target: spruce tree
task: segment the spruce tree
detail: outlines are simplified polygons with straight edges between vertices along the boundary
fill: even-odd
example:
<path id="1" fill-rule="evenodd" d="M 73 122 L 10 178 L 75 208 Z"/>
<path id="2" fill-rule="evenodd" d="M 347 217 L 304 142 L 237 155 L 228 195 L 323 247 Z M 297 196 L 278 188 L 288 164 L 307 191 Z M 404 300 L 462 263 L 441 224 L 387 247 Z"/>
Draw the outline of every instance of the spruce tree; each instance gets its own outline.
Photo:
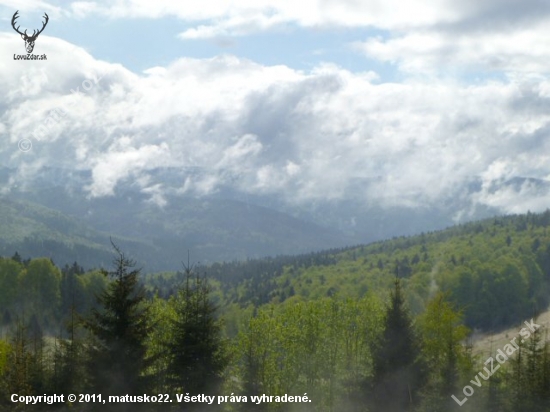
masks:
<path id="1" fill-rule="evenodd" d="M 70 266 L 66 265 L 62 270 L 62 275 L 60 285 L 61 309 L 61 314 L 64 315 L 70 312 L 75 304 L 78 304 L 78 308 L 82 311 L 82 305 L 85 301 L 84 296 L 82 296 L 82 292 L 79 286 L 78 276 L 84 274 L 84 269 L 75 262 Z"/>
<path id="2" fill-rule="evenodd" d="M 424 376 L 420 361 L 420 346 L 414 331 L 411 318 L 405 305 L 404 297 L 402 292 L 400 279 L 396 277 L 394 284 L 395 288 L 391 294 L 391 299 L 386 311 L 384 331 L 373 347 L 373 375 L 369 387 L 367 404 L 371 405 L 371 410 L 390 412 L 397 412 L 412 411 L 414 405 L 418 403 L 418 394 L 423 385 Z"/>
<path id="3" fill-rule="evenodd" d="M 509 360 L 508 359 L 509 367 L 508 371 L 509 375 L 508 378 L 510 391 L 508 396 L 512 412 L 513 411 L 519 411 L 523 410 L 523 405 L 526 398 L 524 391 L 529 382 L 525 379 L 525 372 L 526 344 L 520 340 L 518 343 L 519 348 Z"/>
<path id="4" fill-rule="evenodd" d="M 186 266 L 184 283 L 172 301 L 177 316 L 173 321 L 173 334 L 171 339 L 167 344 L 169 359 L 167 370 L 167 374 L 169 385 L 175 393 L 188 393 L 194 395 L 203 393 L 213 395 L 219 392 L 222 381 L 222 375 L 228 363 L 228 358 L 225 351 L 226 346 L 221 334 L 221 322 L 216 319 L 216 306 L 210 301 L 210 294 L 211 290 L 206 279 L 198 275 L 193 274 L 190 266 Z"/>
<path id="5" fill-rule="evenodd" d="M 133 395 L 146 393 L 148 386 L 148 379 L 143 374 L 150 362 L 146 357 L 146 340 L 149 329 L 147 321 L 148 309 L 145 300 L 143 288 L 138 285 L 139 269 L 134 269 L 135 263 L 124 255 L 116 245 L 111 242 L 116 253 L 114 260 L 114 271 L 103 273 L 112 279 L 106 289 L 98 298 L 99 308 L 92 310 L 91 316 L 84 321 L 84 325 L 91 333 L 94 342 L 90 346 L 88 373 L 93 391 L 104 396 L 113 395 Z"/>
<path id="6" fill-rule="evenodd" d="M 549 410 L 545 406 L 546 401 L 544 393 L 547 389 L 543 387 L 544 369 L 544 349 L 542 343 L 541 331 L 534 331 L 527 342 L 525 347 L 526 351 L 525 356 L 525 387 L 522 392 L 523 398 L 523 407 L 531 412 L 540 412 Z"/>
<path id="7" fill-rule="evenodd" d="M 33 395 L 33 390 L 30 373 L 33 355 L 32 354 L 28 337 L 28 332 L 22 321 L 18 318 L 10 343 L 11 348 L 8 354 L 8 359 L 7 364 L 9 365 L 2 377 L 5 394 L 11 394 L 16 393 L 22 395 Z"/>
<path id="8" fill-rule="evenodd" d="M 27 329 L 31 352 L 29 370 L 29 381 L 33 390 L 40 393 L 46 391 L 48 382 L 47 375 L 47 365 L 45 361 L 46 357 L 45 342 L 43 331 L 35 314 L 31 318 Z"/>
<path id="9" fill-rule="evenodd" d="M 86 345 L 84 340 L 80 335 L 79 322 L 81 319 L 76 312 L 73 304 L 71 311 L 71 316 L 67 325 L 68 338 L 63 339 L 61 335 L 56 339 L 54 357 L 54 388 L 56 393 L 84 393 L 87 379 L 86 372 Z"/>
<path id="10" fill-rule="evenodd" d="M 542 350 L 540 374 L 540 385 L 541 383 L 540 392 L 540 396 L 542 400 L 542 404 L 548 409 L 550 409 L 550 344 L 548 340 L 547 332 L 545 332 L 544 342 L 542 346 Z"/>

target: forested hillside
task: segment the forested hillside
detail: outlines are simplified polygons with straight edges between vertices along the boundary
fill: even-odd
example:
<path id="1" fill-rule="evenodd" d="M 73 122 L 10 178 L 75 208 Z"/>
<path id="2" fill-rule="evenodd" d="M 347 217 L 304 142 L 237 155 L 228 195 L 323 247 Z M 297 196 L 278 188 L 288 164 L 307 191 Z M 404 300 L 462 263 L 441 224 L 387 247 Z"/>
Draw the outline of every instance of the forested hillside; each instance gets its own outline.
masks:
<path id="1" fill-rule="evenodd" d="M 107 265 L 111 262 L 112 255 L 109 245 L 110 235 L 97 230 L 76 217 L 70 217 L 58 211 L 33 203 L 0 196 L 0 255 L 10 256 L 16 251 L 25 256 L 47 257 L 62 265 L 71 264 L 76 261 L 88 269 Z M 149 241 L 114 235 L 113 239 L 137 255 L 143 256 L 142 263 L 149 262 L 152 250 L 157 251 L 162 250 Z"/>
<path id="2" fill-rule="evenodd" d="M 408 304 L 413 314 L 422 313 L 428 300 L 438 291 L 448 292 L 453 302 L 464 311 L 466 325 L 472 328 L 493 330 L 514 324 L 543 310 L 548 306 L 550 279 L 550 211 L 540 214 L 531 214 L 493 218 L 410 237 L 403 237 L 362 246 L 331 250 L 299 256 L 287 256 L 242 262 L 220 263 L 196 268 L 209 278 L 217 280 L 223 291 L 223 303 L 226 313 L 273 303 L 315 300 L 324 297 L 360 298 L 369 292 L 384 298 L 396 275 L 402 280 Z M 146 285 L 164 296 L 170 295 L 178 278 L 172 272 L 146 275 Z"/>
<path id="3" fill-rule="evenodd" d="M 550 211 L 544 213 L 495 218 L 416 236 L 299 256 L 193 266 L 185 255 L 179 258 L 186 263 L 179 271 L 145 274 L 115 244 L 113 265 L 88 272 L 77 264 L 58 268 L 48 258 L 23 258 L 18 254 L 0 259 L 0 302 L 3 337 L 0 341 L 0 396 L 4 409 L 41 409 L 12 402 L 10 394 L 101 393 L 104 399 L 110 395 L 168 394 L 173 403 L 160 407 L 182 407 L 176 395 L 229 396 L 221 404 L 201 405 L 201 410 L 330 411 L 407 411 L 426 412 L 449 411 L 550 411 L 550 348 L 545 329 L 536 323 L 536 315 L 547 308 L 550 279 Z M 472 355 L 468 337 L 473 329 L 490 331 L 519 324 L 516 346 L 493 347 L 495 370 L 486 365 L 489 354 Z M 263 394 L 273 396 L 300 396 L 299 403 L 272 398 L 272 402 L 252 403 L 252 398 Z M 107 402 L 101 409 L 121 410 L 121 404 Z M 84 410 L 85 403 L 75 402 L 71 410 Z M 48 408 L 70 407 L 66 400 Z"/>
<path id="4" fill-rule="evenodd" d="M 71 196 L 62 188 L 55 186 L 8 196 L 0 196 L 0 255 L 9 256 L 16 250 L 23 255 L 49 257 L 62 266 L 76 261 L 87 268 L 110 264 L 110 253 L 108 245 L 110 236 L 135 257 L 138 264 L 152 270 L 174 270 L 179 263 L 178 255 L 188 248 L 193 250 L 195 259 L 204 262 L 210 262 L 266 256 L 272 253 L 284 254 L 302 253 L 306 251 L 324 249 L 336 245 L 355 244 L 356 238 L 268 208 L 230 199 L 170 199 L 170 203 L 163 207 L 148 202 L 147 197 L 137 191 L 128 190 L 113 198 L 88 199 L 84 196 Z"/>

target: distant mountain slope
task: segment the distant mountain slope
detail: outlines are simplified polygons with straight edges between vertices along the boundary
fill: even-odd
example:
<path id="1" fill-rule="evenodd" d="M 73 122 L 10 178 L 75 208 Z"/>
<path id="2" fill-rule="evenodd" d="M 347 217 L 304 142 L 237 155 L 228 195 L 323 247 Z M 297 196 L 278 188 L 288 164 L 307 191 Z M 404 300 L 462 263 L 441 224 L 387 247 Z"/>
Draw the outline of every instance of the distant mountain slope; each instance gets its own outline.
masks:
<path id="1" fill-rule="evenodd" d="M 219 282 L 223 296 L 223 305 L 225 313 L 234 313 L 236 318 L 243 308 L 301 300 L 317 299 L 325 296 L 360 297 L 368 293 L 386 296 L 396 275 L 402 279 L 409 306 L 414 314 L 421 313 L 427 301 L 439 290 L 443 290 L 463 313 L 468 327 L 484 330 L 495 330 L 529 319 L 547 308 L 550 301 L 550 211 L 540 214 L 529 214 L 494 218 L 411 237 L 403 237 L 362 246 L 295 256 L 288 256 L 206 266 L 196 269 Z M 159 289 L 162 294 L 170 293 L 174 284 L 168 275 L 148 276 L 148 287 Z"/>
<path id="2" fill-rule="evenodd" d="M 172 198 L 164 208 L 147 201 L 148 197 L 137 191 L 129 190 L 119 193 L 115 196 L 96 199 L 86 199 L 81 193 L 70 195 L 65 188 L 56 187 L 17 193 L 18 201 L 12 197 L 2 199 L 6 206 L 3 211 L 4 220 L 12 222 L 10 227 L 6 226 L 3 253 L 13 253 L 13 248 L 20 248 L 22 252 L 37 256 L 38 252 L 50 257 L 51 250 L 28 245 L 29 238 L 36 242 L 52 241 L 89 247 L 94 257 L 97 249 L 109 250 L 109 235 L 122 240 L 128 251 L 146 271 L 171 270 L 179 268 L 183 257 L 189 249 L 196 261 L 208 262 L 254 258 L 270 255 L 294 254 L 349 244 L 358 243 L 353 237 L 267 208 L 229 199 L 200 199 Z M 59 250 L 56 256 L 60 263 L 73 259 L 77 254 Z M 78 261 L 82 266 L 95 261 L 82 250 Z M 48 207 L 38 206 L 37 202 Z"/>
<path id="3" fill-rule="evenodd" d="M 75 261 L 88 267 L 97 266 L 110 261 L 112 256 L 109 249 L 109 239 L 107 235 L 99 233 L 88 226 L 59 212 L 31 203 L 0 197 L 0 255 L 10 256 L 17 252 L 24 257 L 32 257 L 43 256 L 52 258 L 56 263 L 61 265 Z"/>
<path id="4" fill-rule="evenodd" d="M 497 329 L 530 318 L 548 307 L 550 291 L 550 212 L 493 218 L 410 237 L 402 237 L 362 246 L 350 247 L 292 256 L 284 256 L 198 266 L 198 270 L 215 279 L 220 291 L 219 298 L 226 312 L 242 313 L 243 308 L 303 299 L 315 299 L 325 296 L 359 297 L 368 293 L 387 294 L 394 275 L 403 278 L 404 288 L 412 313 L 421 313 L 426 302 L 438 289 L 448 292 L 451 298 L 464 312 L 466 323 L 471 327 L 486 330 Z M 251 249 L 260 257 L 263 253 L 272 255 L 324 248 L 344 244 L 346 237 L 334 232 L 271 210 L 233 200 L 225 202 L 186 200 L 178 204 L 173 199 L 164 209 L 146 202 L 133 192 L 87 202 L 50 189 L 36 196 L 57 202 L 79 219 L 28 201 L 0 197 L 0 254 L 10 256 L 17 250 L 23 257 L 49 256 L 60 266 L 75 261 L 86 267 L 110 266 L 112 257 L 109 236 L 147 272 L 179 269 L 188 248 L 193 262 L 207 262 L 209 255 L 225 261 L 249 257 Z M 148 286 L 167 295 L 174 287 L 174 276 L 154 275 L 146 277 Z"/>
<path id="5" fill-rule="evenodd" d="M 327 193 L 327 197 L 309 201 L 297 199 L 293 202 L 283 196 L 250 190 L 239 190 L 229 185 L 223 185 L 207 195 L 182 190 L 186 181 L 205 178 L 202 168 L 183 168 L 160 167 L 148 171 L 139 184 L 131 179 L 117 182 L 114 195 L 89 199 L 89 190 L 95 179 L 90 171 L 77 171 L 47 166 L 31 177 L 19 175 L 17 170 L 0 168 L 0 185 L 8 188 L 11 194 L 80 218 L 88 216 L 88 212 L 95 211 L 93 226 L 98 222 L 103 221 L 102 229 L 112 230 L 109 220 L 101 214 L 128 210 L 129 215 L 135 215 L 149 209 L 156 213 L 160 209 L 154 207 L 154 203 L 176 207 L 175 216 L 180 222 L 191 222 L 198 216 L 181 214 L 187 205 L 194 211 L 204 203 L 218 205 L 237 205 L 237 209 L 249 212 L 257 206 L 262 215 L 276 213 L 297 219 L 297 224 L 308 222 L 314 225 L 303 229 L 313 229 L 312 237 L 316 236 L 315 229 L 320 227 L 333 230 L 327 234 L 336 241 L 310 247 L 305 243 L 303 249 L 288 251 L 292 253 L 309 250 L 317 250 L 321 247 L 338 247 L 351 244 L 368 243 L 396 236 L 411 235 L 430 230 L 438 230 L 456 223 L 489 217 L 501 213 L 496 209 L 487 207 L 474 200 L 478 198 L 482 188 L 480 178 L 473 177 L 466 183 L 456 187 L 456 191 L 436 203 L 419 201 L 415 204 L 390 203 L 367 199 L 363 195 L 374 181 L 370 179 L 354 179 L 350 192 L 336 198 Z M 266 254 L 278 254 L 281 246 L 285 247 L 286 241 L 281 244 L 275 244 L 276 248 Z M 245 257 L 266 255 L 264 250 L 258 255 L 253 248 Z M 133 222 L 122 227 L 124 231 L 137 225 Z M 170 230 L 171 221 L 162 224 Z M 114 227 L 119 232 L 120 226 L 117 220 Z M 220 259 L 206 256 L 211 261 Z M 515 185 L 523 180 L 517 177 Z M 501 182 L 505 187 L 512 183 Z M 235 210 L 232 206 L 227 211 Z"/>

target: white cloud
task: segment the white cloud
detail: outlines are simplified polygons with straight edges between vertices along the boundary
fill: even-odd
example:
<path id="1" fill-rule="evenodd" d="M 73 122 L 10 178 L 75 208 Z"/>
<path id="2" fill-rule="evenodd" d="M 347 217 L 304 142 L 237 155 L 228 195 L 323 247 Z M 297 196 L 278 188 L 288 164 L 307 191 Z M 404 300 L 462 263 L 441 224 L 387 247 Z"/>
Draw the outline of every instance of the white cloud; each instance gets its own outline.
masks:
<path id="1" fill-rule="evenodd" d="M 76 18 L 83 18 L 93 13 L 98 12 L 101 10 L 99 6 L 96 2 L 88 1 L 77 1 L 71 3 L 70 7 L 71 11 Z"/>
<path id="2" fill-rule="evenodd" d="M 269 28 L 275 24 L 293 23 L 304 27 L 327 26 L 365 27 L 372 26 L 386 28 L 415 27 L 429 25 L 444 21 L 454 21 L 459 18 L 464 7 L 451 0 L 416 0 L 405 3 L 395 0 L 371 0 L 367 2 L 334 0 L 304 0 L 298 5 L 292 0 L 240 0 L 232 2 L 217 0 L 207 0 L 200 2 L 175 2 L 168 0 L 159 0 L 153 3 L 146 0 L 127 0 L 114 2 L 101 1 L 93 2 L 72 2 L 71 6 L 75 13 L 89 12 L 102 13 L 114 18 L 130 17 L 155 18 L 174 16 L 187 21 L 198 21 L 211 20 L 217 23 L 213 27 L 227 28 L 234 27 L 240 28 L 244 25 L 252 25 L 259 29 Z M 198 30 L 207 33 L 207 29 Z"/>
<path id="3" fill-rule="evenodd" d="M 474 73 L 492 71 L 529 73 L 548 72 L 548 61 L 550 57 L 550 46 L 547 40 L 550 35 L 550 17 L 542 21 L 508 30 L 467 31 L 459 32 L 437 29 L 412 31 L 386 39 L 378 37 L 354 44 L 356 48 L 366 53 L 369 57 L 398 65 L 401 70 L 411 73 L 440 73 L 453 75 L 465 71 Z"/>
<path id="4" fill-rule="evenodd" d="M 238 139 L 234 144 L 226 148 L 222 153 L 222 157 L 216 166 L 217 169 L 234 168 L 243 168 L 249 158 L 255 157 L 259 154 L 262 148 L 262 144 L 258 141 L 257 136 L 247 134 Z"/>
<path id="5" fill-rule="evenodd" d="M 137 148 L 133 147 L 130 139 L 126 137 L 115 143 L 113 150 L 100 156 L 94 160 L 92 169 L 93 183 L 88 187 L 91 197 L 112 195 L 117 184 L 121 180 L 132 175 L 136 175 L 143 170 L 158 168 L 164 165 L 162 159 L 168 155 L 168 145 L 164 143 L 160 145 L 148 145 Z"/>
<path id="6" fill-rule="evenodd" d="M 36 65 L 4 64 L 0 83 L 0 94 L 9 97 L 0 103 L 0 160 L 4 166 L 20 167 L 20 174 L 11 184 L 18 184 L 47 165 L 90 171 L 93 180 L 87 188 L 91 196 L 108 196 L 123 182 L 135 182 L 160 206 L 170 191 L 203 196 L 227 186 L 244 192 L 276 195 L 281 201 L 306 203 L 325 200 L 353 198 L 381 204 L 419 206 L 436 205 L 464 190 L 464 184 L 480 178 L 482 190 L 471 196 L 472 201 L 508 210 L 511 196 L 519 196 L 514 208 L 543 207 L 546 192 L 531 182 L 511 185 L 508 181 L 516 176 L 545 180 L 549 178 L 550 82 L 544 75 L 520 76 L 472 85 L 440 80 L 408 80 L 402 83 L 377 83 L 375 73 L 352 73 L 332 64 L 321 65 L 307 73 L 284 66 L 266 66 L 232 56 L 221 56 L 209 59 L 180 59 L 165 67 L 157 67 L 139 76 L 118 65 L 98 61 L 79 49 L 66 64 Z M 51 133 L 33 142 L 33 149 L 26 153 L 19 152 L 16 142 L 42 123 L 51 109 L 62 106 L 67 114 Z M 47 37 L 41 45 L 52 55 L 62 55 L 75 46 Z M 179 180 L 170 184 L 155 180 L 153 171 L 164 166 L 180 171 Z M 101 78 L 90 89 L 71 93 L 84 79 Z M 19 46 L 10 36 L 0 36 L 1 50 Z"/>
<path id="7" fill-rule="evenodd" d="M 152 203 L 162 208 L 168 204 L 168 202 L 164 196 L 163 191 L 162 184 L 156 184 L 151 186 L 143 188 L 142 192 L 150 195 L 148 202 Z"/>
<path id="8" fill-rule="evenodd" d="M 183 39 L 190 39 L 213 38 L 219 37 L 244 35 L 256 32 L 267 30 L 283 24 L 287 22 L 285 18 L 281 15 L 273 15 L 271 16 L 256 12 L 252 14 L 236 15 L 230 17 L 212 25 L 201 25 L 195 28 L 188 29 L 178 36 Z"/>
<path id="9" fill-rule="evenodd" d="M 462 72 L 476 73 L 480 71 L 515 73 L 547 72 L 547 62 L 550 57 L 550 46 L 547 41 L 550 34 L 550 5 L 537 0 L 489 0 L 481 2 L 474 0 L 457 1 L 449 0 L 413 0 L 405 2 L 398 0 L 312 0 L 302 1 L 298 7 L 295 2 L 288 0 L 242 0 L 231 2 L 219 0 L 207 0 L 200 2 L 174 2 L 170 0 L 149 1 L 145 0 L 122 0 L 117 2 L 97 1 L 81 1 L 71 3 L 71 10 L 77 18 L 92 14 L 101 14 L 113 19 L 128 18 L 145 18 L 158 19 L 169 16 L 183 20 L 190 26 L 178 35 L 182 39 L 227 38 L 295 26 L 306 28 L 374 28 L 383 30 L 384 36 L 359 39 L 353 43 L 357 49 L 374 59 L 395 64 L 406 73 L 438 74 L 450 77 Z"/>

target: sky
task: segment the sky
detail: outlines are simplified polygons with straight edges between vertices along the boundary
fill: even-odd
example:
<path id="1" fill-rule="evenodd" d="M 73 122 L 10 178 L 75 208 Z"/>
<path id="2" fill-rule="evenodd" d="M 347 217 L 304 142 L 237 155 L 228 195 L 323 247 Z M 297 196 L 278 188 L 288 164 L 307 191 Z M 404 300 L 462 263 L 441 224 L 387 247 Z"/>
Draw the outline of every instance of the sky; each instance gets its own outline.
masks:
<path id="1" fill-rule="evenodd" d="M 550 2 L 541 0 L 407 0 L 305 0 L 301 2 L 257 0 L 178 2 L 165 0 L 87 1 L 0 1 L 0 164 L 17 170 L 4 193 L 49 165 L 91 173 L 92 179 L 85 189 L 91 197 L 112 196 L 121 183 L 133 183 L 162 207 L 167 193 L 202 197 L 227 186 L 242 193 L 274 196 L 289 204 L 353 198 L 372 204 L 417 207 L 434 205 L 465 195 L 471 204 L 494 207 L 506 214 L 545 210 L 549 206 L 550 152 L 550 41 Z M 27 54 L 21 37 L 12 28 L 11 19 L 18 10 L 20 30 L 40 29 L 46 12 L 50 21 L 37 39 L 33 53 L 47 55 L 47 60 L 18 60 L 14 56 Z M 175 186 L 154 178 L 157 168 L 201 171 L 185 174 Z M 478 185 L 475 191 L 465 189 L 474 182 Z"/>

